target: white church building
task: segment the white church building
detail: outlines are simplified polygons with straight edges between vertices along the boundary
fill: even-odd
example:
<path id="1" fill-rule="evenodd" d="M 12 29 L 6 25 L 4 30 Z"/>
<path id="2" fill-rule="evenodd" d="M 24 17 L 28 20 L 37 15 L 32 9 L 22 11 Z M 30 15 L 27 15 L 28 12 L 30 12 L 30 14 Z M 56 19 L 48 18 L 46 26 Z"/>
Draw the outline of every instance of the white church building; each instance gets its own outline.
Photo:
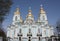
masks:
<path id="1" fill-rule="evenodd" d="M 40 11 L 37 21 L 34 20 L 34 15 L 33 17 L 32 10 L 30 8 L 28 11 L 28 15 L 26 16 L 26 20 L 23 20 L 21 16 L 20 17 L 21 12 L 20 14 L 20 9 L 18 8 L 15 10 L 13 18 L 12 24 L 7 27 L 7 33 L 8 41 L 48 41 L 49 38 L 54 35 L 54 27 L 50 25 L 49 25 L 46 13 L 42 6 L 40 7 Z M 53 41 L 53 39 L 51 40 Z"/>

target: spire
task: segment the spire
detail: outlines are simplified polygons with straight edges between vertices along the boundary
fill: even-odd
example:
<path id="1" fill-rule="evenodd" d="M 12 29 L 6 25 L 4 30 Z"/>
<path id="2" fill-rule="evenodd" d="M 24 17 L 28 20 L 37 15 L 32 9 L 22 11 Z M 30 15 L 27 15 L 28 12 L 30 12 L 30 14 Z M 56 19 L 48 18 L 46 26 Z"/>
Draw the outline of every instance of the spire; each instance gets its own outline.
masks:
<path id="1" fill-rule="evenodd" d="M 28 16 L 34 16 L 32 14 L 31 7 L 29 7 L 29 9 L 28 13 L 29 11 Z"/>
<path id="2" fill-rule="evenodd" d="M 34 15 L 33 17 L 31 7 L 29 7 L 28 14 L 26 17 L 26 19 L 25 23 L 31 24 L 34 23 Z"/>
<path id="3" fill-rule="evenodd" d="M 16 8 L 16 11 L 19 12 L 19 8 Z"/>
<path id="4" fill-rule="evenodd" d="M 29 7 L 29 12 L 31 12 L 31 7 Z"/>
<path id="5" fill-rule="evenodd" d="M 45 12 L 43 8 L 43 5 L 40 5 L 41 9 L 40 7 L 40 14 L 45 14 Z"/>
<path id="6" fill-rule="evenodd" d="M 19 8 L 16 8 L 15 14 L 20 14 L 20 12 Z"/>

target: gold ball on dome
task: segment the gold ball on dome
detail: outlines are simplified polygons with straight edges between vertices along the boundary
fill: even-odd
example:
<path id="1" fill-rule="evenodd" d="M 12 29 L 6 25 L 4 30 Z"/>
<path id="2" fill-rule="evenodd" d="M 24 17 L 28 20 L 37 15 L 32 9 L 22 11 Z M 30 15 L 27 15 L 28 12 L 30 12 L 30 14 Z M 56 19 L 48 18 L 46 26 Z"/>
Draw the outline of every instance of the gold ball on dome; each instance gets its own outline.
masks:
<path id="1" fill-rule="evenodd" d="M 28 16 L 32 16 L 32 14 L 28 14 Z"/>

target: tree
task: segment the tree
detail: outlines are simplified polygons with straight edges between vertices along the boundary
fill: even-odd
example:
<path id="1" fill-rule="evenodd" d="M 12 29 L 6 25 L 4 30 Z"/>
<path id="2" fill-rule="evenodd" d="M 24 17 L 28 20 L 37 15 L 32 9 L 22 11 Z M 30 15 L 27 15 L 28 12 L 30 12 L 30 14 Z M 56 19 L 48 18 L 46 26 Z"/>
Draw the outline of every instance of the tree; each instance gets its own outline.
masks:
<path id="1" fill-rule="evenodd" d="M 5 32 L 0 28 L 0 37 L 2 37 L 3 41 L 7 41 Z"/>
<path id="2" fill-rule="evenodd" d="M 5 33 L 2 28 L 2 24 L 6 17 L 4 16 L 6 16 L 10 13 L 8 13 L 12 4 L 12 0 L 0 0 L 0 35 L 1 37 L 2 35 L 3 39 L 3 41 L 7 40 L 5 38 L 4 40 L 4 36 L 6 38 L 6 37 Z"/>
<path id="3" fill-rule="evenodd" d="M 10 13 L 8 13 L 12 4 L 12 1 L 10 0 L 0 0 L 0 27 L 2 27 L 2 24 L 5 19 L 5 15 L 6 16 Z"/>
<path id="4" fill-rule="evenodd" d="M 58 26 L 56 26 L 58 34 L 60 34 L 60 20 L 58 20 L 56 24 Z"/>
<path id="5" fill-rule="evenodd" d="M 58 34 L 58 41 L 60 41 L 60 20 L 58 20 L 56 24 L 56 26 Z"/>

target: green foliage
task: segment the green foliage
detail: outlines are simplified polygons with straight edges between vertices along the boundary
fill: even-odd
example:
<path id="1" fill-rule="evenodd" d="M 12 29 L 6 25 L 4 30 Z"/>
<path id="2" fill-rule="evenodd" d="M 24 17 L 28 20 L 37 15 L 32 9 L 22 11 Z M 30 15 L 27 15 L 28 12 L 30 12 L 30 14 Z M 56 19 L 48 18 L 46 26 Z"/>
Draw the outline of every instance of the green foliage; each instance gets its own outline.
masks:
<path id="1" fill-rule="evenodd" d="M 5 18 L 5 16 L 6 16 L 10 13 L 8 13 L 12 4 L 12 0 L 0 0 L 0 35 L 1 36 L 3 37 L 3 41 L 6 41 L 5 37 L 6 39 L 6 37 L 5 33 L 3 29 L 1 29 L 2 28 L 2 24 Z"/>
<path id="2" fill-rule="evenodd" d="M 8 16 L 8 13 L 12 4 L 12 0 L 0 0 L 0 23 L 2 23 L 3 22 L 5 18 L 4 18 L 7 14 Z"/>

